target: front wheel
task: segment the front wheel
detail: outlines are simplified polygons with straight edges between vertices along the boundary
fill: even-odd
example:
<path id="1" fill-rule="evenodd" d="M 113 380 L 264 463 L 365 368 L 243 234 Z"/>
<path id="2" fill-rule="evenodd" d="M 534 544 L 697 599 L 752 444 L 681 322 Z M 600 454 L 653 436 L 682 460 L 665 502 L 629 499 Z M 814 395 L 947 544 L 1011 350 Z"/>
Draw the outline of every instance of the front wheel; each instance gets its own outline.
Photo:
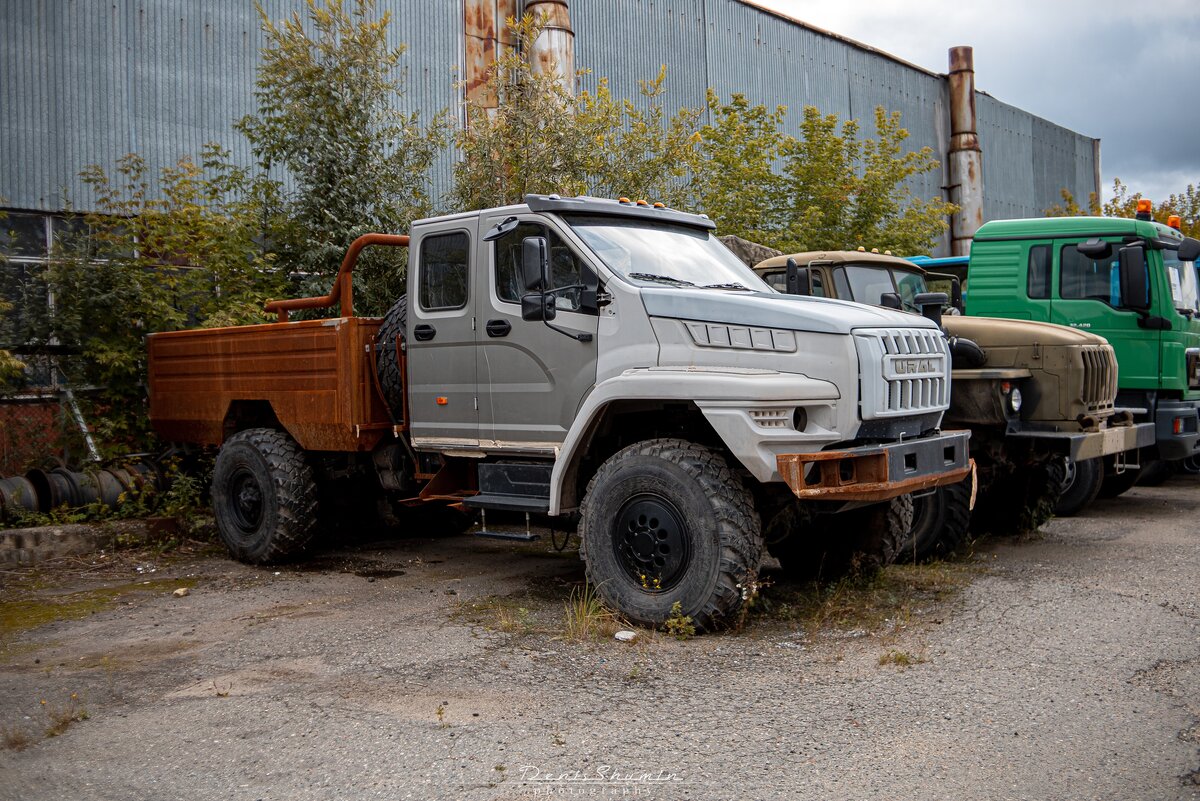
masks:
<path id="1" fill-rule="evenodd" d="M 760 522 L 750 494 L 719 454 L 708 448 L 679 439 L 655 439 L 631 445 L 609 458 L 590 481 L 581 508 L 580 533 L 587 577 L 603 600 L 631 622 L 657 626 L 671 616 L 674 604 L 699 628 L 711 629 L 730 619 L 742 605 L 748 587 L 755 581 L 763 549 Z"/>
<path id="2" fill-rule="evenodd" d="M 1103 463 L 1099 457 L 1078 462 L 1068 459 L 1062 461 L 1064 475 L 1061 492 L 1053 513 L 1058 516 L 1067 517 L 1075 515 L 1092 503 L 1099 493 L 1104 476 Z"/>
<path id="3" fill-rule="evenodd" d="M 230 553 L 237 560 L 254 564 L 277 562 L 302 551 L 312 539 L 317 529 L 317 493 L 312 471 L 300 446 L 286 433 L 268 429 L 250 429 L 232 436 L 222 445 L 215 462 L 212 483 L 214 515 L 219 533 Z"/>

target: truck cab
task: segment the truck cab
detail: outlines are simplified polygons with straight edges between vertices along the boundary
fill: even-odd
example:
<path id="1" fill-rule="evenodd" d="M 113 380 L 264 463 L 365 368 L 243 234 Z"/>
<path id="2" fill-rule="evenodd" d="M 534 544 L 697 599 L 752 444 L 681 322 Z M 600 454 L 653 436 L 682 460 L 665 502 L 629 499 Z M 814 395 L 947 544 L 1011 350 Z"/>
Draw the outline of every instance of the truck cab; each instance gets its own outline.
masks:
<path id="1" fill-rule="evenodd" d="M 1117 405 L 1133 409 L 1137 419 L 1154 424 L 1155 440 L 1142 454 L 1142 459 L 1183 459 L 1195 456 L 1200 445 L 1200 314 L 1194 263 L 1200 244 L 1172 228 L 1149 220 L 1087 217 L 992 221 L 979 228 L 972 247 L 965 300 L 969 313 L 1057 323 L 1105 337 L 1115 350 L 1119 367 Z"/>

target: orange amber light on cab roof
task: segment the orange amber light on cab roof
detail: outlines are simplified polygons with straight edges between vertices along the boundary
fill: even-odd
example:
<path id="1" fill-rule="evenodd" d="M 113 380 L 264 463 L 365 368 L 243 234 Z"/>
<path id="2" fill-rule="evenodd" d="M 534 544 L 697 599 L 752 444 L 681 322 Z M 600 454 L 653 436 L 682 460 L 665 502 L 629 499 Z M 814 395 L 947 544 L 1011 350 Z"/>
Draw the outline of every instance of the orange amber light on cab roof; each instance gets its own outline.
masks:
<path id="1" fill-rule="evenodd" d="M 1168 226 L 1176 230 L 1181 230 L 1181 217 L 1178 215 L 1171 215 L 1168 217 L 1167 224 Z"/>
<path id="2" fill-rule="evenodd" d="M 1137 212 L 1148 212 L 1152 211 L 1153 205 L 1151 200 L 1143 198 L 1138 200 L 1137 207 Z"/>

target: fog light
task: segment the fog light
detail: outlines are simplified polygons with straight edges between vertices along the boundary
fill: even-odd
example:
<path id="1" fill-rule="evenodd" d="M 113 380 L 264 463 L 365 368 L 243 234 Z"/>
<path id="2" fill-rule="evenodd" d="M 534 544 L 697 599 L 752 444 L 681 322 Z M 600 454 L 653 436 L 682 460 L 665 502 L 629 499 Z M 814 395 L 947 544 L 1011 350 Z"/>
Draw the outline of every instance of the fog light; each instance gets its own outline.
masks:
<path id="1" fill-rule="evenodd" d="M 1014 413 L 1019 412 L 1022 406 L 1022 395 L 1019 389 L 1013 388 L 1009 397 L 1009 403 L 1011 408 Z"/>

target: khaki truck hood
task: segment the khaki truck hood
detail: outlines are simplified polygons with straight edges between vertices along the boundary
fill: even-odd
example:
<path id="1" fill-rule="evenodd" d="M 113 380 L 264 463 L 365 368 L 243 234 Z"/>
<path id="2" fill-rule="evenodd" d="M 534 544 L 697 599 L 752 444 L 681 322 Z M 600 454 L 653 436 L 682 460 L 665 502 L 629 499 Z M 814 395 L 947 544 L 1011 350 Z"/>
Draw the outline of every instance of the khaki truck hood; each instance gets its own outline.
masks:
<path id="1" fill-rule="evenodd" d="M 1107 345 L 1107 340 L 1095 334 L 1056 324 L 1022 320 L 953 315 L 946 315 L 941 319 L 947 335 L 970 339 L 985 349 L 1000 347 L 1017 347 L 1037 345 L 1047 346 L 1062 345 Z"/>
<path id="2" fill-rule="evenodd" d="M 832 334 L 849 334 L 856 328 L 879 327 L 914 328 L 937 328 L 932 322 L 920 316 L 852 302 L 768 292 L 744 292 L 708 289 L 642 287 L 640 294 L 648 316 Z"/>

